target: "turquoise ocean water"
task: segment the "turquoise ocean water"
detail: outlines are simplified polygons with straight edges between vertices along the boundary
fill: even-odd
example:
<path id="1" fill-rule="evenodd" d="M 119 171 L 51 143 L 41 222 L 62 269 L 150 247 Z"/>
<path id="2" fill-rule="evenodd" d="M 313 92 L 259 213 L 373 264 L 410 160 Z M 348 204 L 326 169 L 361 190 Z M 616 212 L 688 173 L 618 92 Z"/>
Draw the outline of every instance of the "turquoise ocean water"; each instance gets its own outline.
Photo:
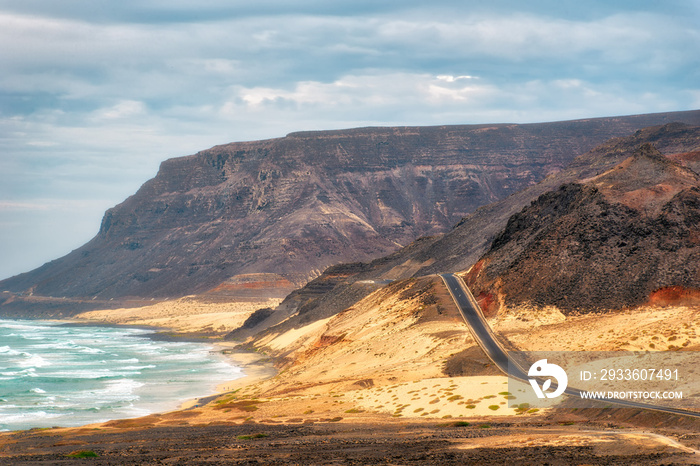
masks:
<path id="1" fill-rule="evenodd" d="M 221 355 L 214 352 L 212 345 L 189 342 L 167 342 L 151 340 L 147 336 L 152 331 L 129 328 L 71 326 L 56 322 L 11 320 L 0 320 L 0 431 L 26 429 L 35 427 L 74 426 L 114 419 L 134 417 L 175 409 L 185 400 L 214 393 L 217 384 L 244 376 L 239 369 L 231 364 Z"/>

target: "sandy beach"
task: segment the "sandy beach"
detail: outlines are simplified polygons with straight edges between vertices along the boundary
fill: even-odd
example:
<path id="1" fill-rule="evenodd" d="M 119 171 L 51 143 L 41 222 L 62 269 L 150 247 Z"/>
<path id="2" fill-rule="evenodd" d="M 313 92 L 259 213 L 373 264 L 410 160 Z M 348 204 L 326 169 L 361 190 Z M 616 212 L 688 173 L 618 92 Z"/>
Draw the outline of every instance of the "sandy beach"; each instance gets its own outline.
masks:
<path id="1" fill-rule="evenodd" d="M 228 342 L 217 342 L 215 345 L 217 351 L 226 356 L 233 365 L 241 369 L 242 377 L 219 384 L 216 388 L 216 394 L 208 396 L 185 401 L 180 407 L 180 409 L 190 409 L 195 407 L 199 407 L 228 392 L 239 390 L 245 387 L 250 386 L 275 376 L 278 372 L 269 358 L 253 352 L 246 352 L 235 348 L 237 344 Z"/>
<path id="2" fill-rule="evenodd" d="M 282 299 L 264 299 L 224 302 L 211 302 L 206 299 L 190 296 L 175 300 L 159 302 L 152 305 L 138 307 L 91 311 L 82 313 L 73 317 L 77 321 L 81 321 L 152 327 L 160 329 L 166 328 L 175 333 L 215 336 L 223 335 L 241 326 L 246 319 L 257 309 L 268 307 L 274 308 L 280 303 Z"/>

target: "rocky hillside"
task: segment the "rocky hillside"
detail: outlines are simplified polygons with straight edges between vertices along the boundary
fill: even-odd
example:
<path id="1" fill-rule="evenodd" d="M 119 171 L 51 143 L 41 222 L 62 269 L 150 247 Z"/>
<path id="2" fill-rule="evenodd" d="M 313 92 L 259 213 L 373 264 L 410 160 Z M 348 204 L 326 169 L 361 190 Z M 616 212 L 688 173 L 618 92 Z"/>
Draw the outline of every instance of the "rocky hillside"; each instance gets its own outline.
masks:
<path id="1" fill-rule="evenodd" d="M 468 270 L 485 254 L 509 223 L 509 219 L 544 193 L 555 191 L 562 185 L 587 181 L 594 187 L 608 193 L 611 202 L 625 198 L 630 206 L 641 196 L 654 213 L 680 191 L 693 185 L 695 177 L 693 172 L 669 160 L 678 158 L 676 154 L 687 154 L 700 149 L 700 127 L 674 123 L 661 126 L 645 128 L 628 137 L 612 139 L 574 160 L 566 169 L 549 177 L 537 184 L 478 210 L 465 218 L 446 234 L 422 238 L 388 256 L 366 263 L 333 267 L 301 289 L 291 293 L 276 311 L 256 321 L 254 327 L 233 332 L 229 338 L 242 339 L 287 320 L 280 327 L 289 328 L 331 316 L 349 307 L 390 280 L 422 276 L 445 271 Z M 639 151 L 640 147 L 652 143 L 669 157 L 663 156 L 653 150 Z M 483 298 L 494 294 L 484 289 Z M 491 306 L 498 302 L 491 297 Z"/>
<path id="2" fill-rule="evenodd" d="M 558 190 L 544 194 L 519 213 L 511 217 L 505 229 L 494 241 L 489 251 L 469 272 L 466 279 L 484 306 L 493 315 L 499 307 L 529 303 L 539 307 L 552 305 L 567 313 L 619 309 L 638 306 L 650 300 L 653 294 L 666 289 L 700 290 L 700 175 L 665 157 L 650 144 L 646 144 L 617 166 L 595 177 L 584 180 L 580 183 L 563 185 Z"/>
<path id="3" fill-rule="evenodd" d="M 282 296 L 320 274 L 328 265 L 382 257 L 421 236 L 441 234 L 479 207 L 504 198 L 562 170 L 572 159 L 611 137 L 627 134 L 639 128 L 668 121 L 700 122 L 700 111 L 543 124 L 381 128 L 291 134 L 284 138 L 219 146 L 191 156 L 164 161 L 156 177 L 123 203 L 106 212 L 98 235 L 83 247 L 34 271 L 0 282 L 0 290 L 45 296 L 78 297 L 100 300 L 128 297 L 173 297 L 215 289 L 218 294 L 245 292 L 261 288 L 248 280 L 259 273 L 269 285 L 263 296 Z"/>

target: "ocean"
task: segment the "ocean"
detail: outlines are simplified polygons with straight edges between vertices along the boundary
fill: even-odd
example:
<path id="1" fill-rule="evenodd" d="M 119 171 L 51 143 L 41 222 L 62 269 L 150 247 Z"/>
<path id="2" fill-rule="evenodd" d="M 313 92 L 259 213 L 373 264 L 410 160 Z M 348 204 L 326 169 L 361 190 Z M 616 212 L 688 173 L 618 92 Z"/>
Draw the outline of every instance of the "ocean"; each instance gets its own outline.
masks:
<path id="1" fill-rule="evenodd" d="M 115 419 L 129 418 L 175 409 L 184 401 L 214 393 L 217 384 L 244 376 L 239 368 L 233 365 L 209 344 L 179 341 L 157 341 L 147 337 L 153 331 L 132 328 L 97 326 L 73 326 L 51 321 L 0 320 L 0 431 L 20 430 L 38 427 L 75 426 Z"/>

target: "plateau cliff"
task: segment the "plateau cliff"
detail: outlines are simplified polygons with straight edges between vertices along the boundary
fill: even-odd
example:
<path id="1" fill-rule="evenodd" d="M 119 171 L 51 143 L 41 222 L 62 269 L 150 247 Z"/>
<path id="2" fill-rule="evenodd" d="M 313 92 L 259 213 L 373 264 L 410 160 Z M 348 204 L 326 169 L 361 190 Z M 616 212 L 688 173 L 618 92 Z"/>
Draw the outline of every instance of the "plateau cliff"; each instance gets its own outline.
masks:
<path id="1" fill-rule="evenodd" d="M 463 219 L 446 234 L 421 238 L 394 253 L 367 263 L 348 264 L 332 267 L 302 288 L 291 293 L 276 311 L 255 322 L 255 326 L 234 331 L 229 338 L 242 339 L 272 327 L 272 331 L 279 331 L 329 317 L 348 308 L 387 282 L 448 271 L 464 271 L 473 267 L 469 282 L 482 296 L 482 303 L 492 315 L 504 301 L 546 303 L 529 296 L 545 286 L 540 280 L 540 271 L 547 263 L 551 274 L 548 293 L 553 296 L 558 286 L 564 288 L 556 272 L 563 266 L 543 248 L 522 268 L 518 280 L 509 275 L 513 285 L 503 285 L 505 278 L 501 273 L 521 260 L 520 253 L 540 231 L 557 231 L 553 218 L 532 207 L 525 223 L 517 220 L 533 201 L 557 196 L 560 186 L 576 186 L 583 183 L 591 186 L 590 196 L 582 195 L 589 202 L 597 203 L 595 192 L 614 205 L 609 209 L 638 210 L 644 224 L 655 231 L 668 247 L 679 247 L 684 240 L 675 234 L 694 235 L 684 219 L 679 225 L 675 214 L 649 220 L 649 216 L 659 216 L 668 202 L 676 202 L 685 215 L 692 215 L 691 201 L 697 181 L 695 172 L 673 160 L 688 158 L 678 156 L 700 150 L 700 126 L 673 123 L 639 130 L 629 136 L 610 140 L 572 161 L 567 168 L 526 189 L 477 210 Z M 648 250 L 652 243 L 646 244 L 635 220 L 625 225 L 611 223 L 615 216 L 600 224 L 587 216 L 590 212 L 580 210 L 575 218 L 579 221 L 566 223 L 566 235 L 602 235 L 596 241 L 640 242 L 634 259 L 637 269 L 646 262 L 650 267 L 662 266 L 668 273 L 676 265 L 690 265 L 688 257 L 669 257 L 658 263 L 654 262 L 662 252 Z M 609 296 L 604 304 L 598 297 L 605 287 L 605 281 L 598 280 L 598 289 L 584 288 L 566 295 L 570 308 L 592 309 L 631 305 L 645 299 L 654 286 L 672 286 L 669 281 L 651 279 L 643 285 L 620 284 L 620 290 L 627 290 L 627 297 Z M 600 270 L 613 259 L 619 261 L 628 250 L 623 248 L 613 255 L 607 250 L 601 250 L 580 263 L 579 279 L 589 273 L 594 281 L 602 277 Z M 492 250 L 509 241 L 508 231 L 529 228 L 526 241 L 521 232 L 514 243 L 496 252 Z M 564 237 L 560 246 L 553 236 L 546 245 L 554 251 L 565 247 Z M 664 232 L 667 222 L 675 222 L 677 229 Z M 629 239 L 617 237 L 625 228 Z M 554 213 L 561 214 L 566 210 L 558 207 Z M 577 293 L 586 291 L 587 301 Z M 688 280 L 676 283 L 690 286 Z M 687 266 L 677 269 L 681 275 Z M 673 204 L 666 208 L 677 211 Z"/>
<path id="2" fill-rule="evenodd" d="M 172 297 L 204 292 L 282 296 L 320 275 L 326 267 L 344 262 L 365 261 L 390 254 L 421 236 L 441 235 L 480 207 L 508 197 L 562 171 L 575 158 L 612 137 L 623 136 L 649 125 L 678 121 L 700 124 L 700 111 L 536 124 L 377 128 L 298 133 L 265 141 L 233 143 L 163 162 L 157 176 L 121 204 L 107 211 L 97 236 L 82 247 L 35 270 L 0 282 L 0 289 L 34 296 L 77 297 L 100 300 L 130 297 Z M 479 246 L 487 242 L 492 232 L 489 228 L 473 240 Z M 455 252 L 460 263 L 473 257 Z M 264 285 L 253 283 L 255 277 L 263 277 Z"/>

